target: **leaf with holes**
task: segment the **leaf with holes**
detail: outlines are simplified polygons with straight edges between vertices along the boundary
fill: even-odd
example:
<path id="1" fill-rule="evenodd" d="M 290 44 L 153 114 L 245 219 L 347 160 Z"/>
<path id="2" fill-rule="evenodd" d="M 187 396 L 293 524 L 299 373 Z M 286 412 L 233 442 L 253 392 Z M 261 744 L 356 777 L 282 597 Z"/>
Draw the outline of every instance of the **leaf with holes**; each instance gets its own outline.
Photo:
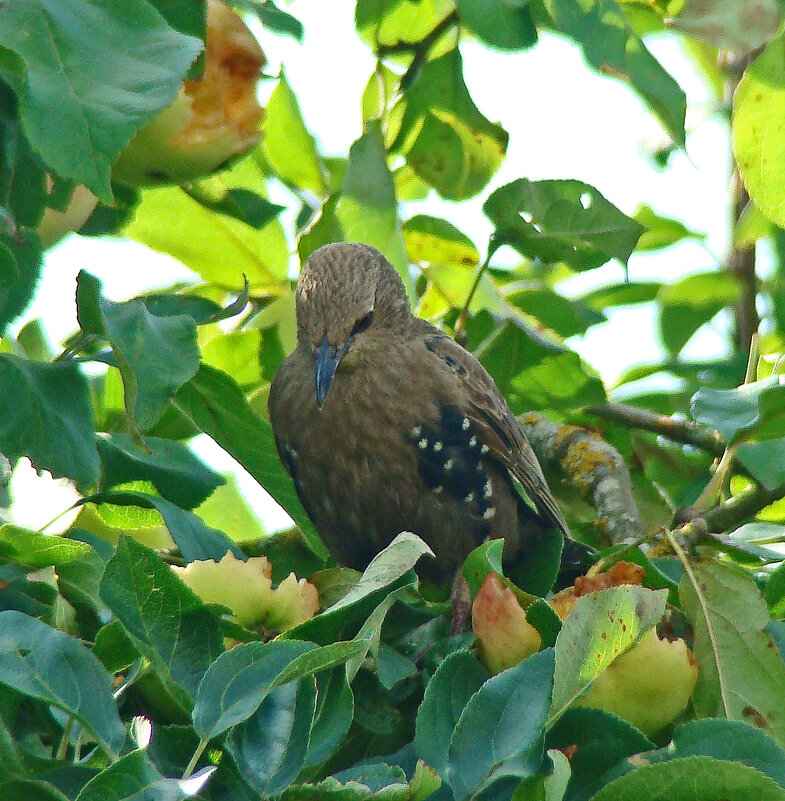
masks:
<path id="1" fill-rule="evenodd" d="M 495 227 L 491 240 L 492 249 L 506 244 L 516 249 L 521 255 L 548 263 L 563 262 L 578 270 L 597 268 L 614 257 L 625 265 L 644 229 L 641 224 L 624 214 L 592 186 L 576 180 L 554 180 L 532 181 L 522 178 L 505 185 L 492 193 L 483 205 L 483 210 Z"/>

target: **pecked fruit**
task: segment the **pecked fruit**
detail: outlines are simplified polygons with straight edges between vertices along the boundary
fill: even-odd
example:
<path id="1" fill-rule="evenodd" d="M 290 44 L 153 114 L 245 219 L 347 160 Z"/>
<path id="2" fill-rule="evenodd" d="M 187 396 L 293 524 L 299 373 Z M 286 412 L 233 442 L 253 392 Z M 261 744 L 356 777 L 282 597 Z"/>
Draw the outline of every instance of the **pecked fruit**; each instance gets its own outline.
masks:
<path id="1" fill-rule="evenodd" d="M 284 631 L 314 616 L 319 609 L 318 594 L 315 586 L 303 579 L 298 580 L 293 572 L 273 590 L 272 583 L 272 567 L 266 557 L 253 557 L 243 561 L 228 552 L 219 562 L 208 560 L 191 562 L 185 567 L 172 567 L 179 577 L 205 602 L 221 604 L 230 608 L 236 621 L 245 627 L 254 628 L 262 627 L 268 631 Z"/>
<path id="2" fill-rule="evenodd" d="M 219 0 L 208 0 L 205 69 L 199 80 L 184 80 L 179 92 L 172 104 L 139 131 L 119 158 L 113 170 L 113 179 L 126 185 L 139 186 L 167 183 L 181 184 L 208 175 L 233 158 L 248 152 L 259 140 L 263 111 L 256 98 L 256 85 L 266 60 L 256 39 L 238 15 Z"/>
<path id="3" fill-rule="evenodd" d="M 587 692 L 576 701 L 575 705 L 602 709 L 623 718 L 646 734 L 653 734 L 674 720 L 687 705 L 698 676 L 698 670 L 693 654 L 683 640 L 660 640 L 653 629 L 634 646 L 616 658 L 595 680 Z M 495 573 L 489 573 L 475 598 L 472 609 L 473 630 L 478 639 L 480 656 L 490 671 L 496 673 L 513 666 L 538 650 L 541 644 L 538 632 L 529 623 L 515 595 Z M 562 620 L 569 616 L 578 598 L 585 594 L 624 584 L 641 584 L 644 570 L 630 563 L 619 562 L 606 572 L 579 577 L 573 586 L 559 593 L 548 602 Z"/>

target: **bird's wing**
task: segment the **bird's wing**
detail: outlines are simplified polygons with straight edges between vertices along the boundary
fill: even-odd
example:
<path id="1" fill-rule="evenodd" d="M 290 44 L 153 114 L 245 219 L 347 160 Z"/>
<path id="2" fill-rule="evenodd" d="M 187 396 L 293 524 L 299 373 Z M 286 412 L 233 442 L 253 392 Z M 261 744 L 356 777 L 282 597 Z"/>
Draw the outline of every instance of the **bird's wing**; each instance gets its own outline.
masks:
<path id="1" fill-rule="evenodd" d="M 551 493 L 532 448 L 515 419 L 507 403 L 492 378 L 475 357 L 447 336 L 428 325 L 429 330 L 424 337 L 425 347 L 449 367 L 458 385 L 458 396 L 464 399 L 460 410 L 471 420 L 478 437 L 488 448 L 492 456 L 504 465 L 515 480 L 520 484 L 541 517 L 557 526 L 565 535 L 569 536 L 568 526 Z"/>

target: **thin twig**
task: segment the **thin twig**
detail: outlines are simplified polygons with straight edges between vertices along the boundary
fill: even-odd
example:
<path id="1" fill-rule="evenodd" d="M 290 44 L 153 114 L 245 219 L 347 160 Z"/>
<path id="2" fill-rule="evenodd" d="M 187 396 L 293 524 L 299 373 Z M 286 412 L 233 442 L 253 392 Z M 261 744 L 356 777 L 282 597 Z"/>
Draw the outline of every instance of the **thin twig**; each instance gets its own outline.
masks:
<path id="1" fill-rule="evenodd" d="M 585 410 L 588 414 L 605 419 L 619 422 L 629 427 L 650 431 L 678 443 L 691 445 L 719 457 L 723 454 L 726 446 L 725 440 L 719 432 L 693 421 L 678 419 L 619 403 L 610 403 L 599 406 L 592 406 Z"/>

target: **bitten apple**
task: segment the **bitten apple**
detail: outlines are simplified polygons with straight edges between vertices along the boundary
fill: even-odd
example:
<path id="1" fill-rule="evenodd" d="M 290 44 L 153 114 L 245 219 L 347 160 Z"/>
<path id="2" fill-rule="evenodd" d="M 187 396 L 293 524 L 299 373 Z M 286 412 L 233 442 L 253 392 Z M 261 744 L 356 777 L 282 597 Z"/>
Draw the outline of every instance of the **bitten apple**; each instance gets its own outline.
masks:
<path id="1" fill-rule="evenodd" d="M 234 158 L 247 152 L 258 142 L 263 111 L 256 98 L 256 86 L 266 59 L 256 39 L 239 16 L 220 0 L 208 0 L 205 67 L 202 77 L 196 80 L 185 80 L 173 103 L 139 131 L 119 158 L 113 170 L 113 179 L 126 185 L 139 186 L 167 183 L 181 184 L 206 176 Z"/>
<path id="2" fill-rule="evenodd" d="M 172 567 L 179 577 L 205 602 L 221 604 L 230 608 L 236 621 L 245 627 L 252 628 L 262 627 L 268 631 L 284 631 L 314 616 L 319 609 L 318 594 L 315 586 L 303 579 L 299 579 L 292 573 L 273 590 L 272 583 L 272 566 L 266 557 L 253 557 L 243 561 L 228 552 L 219 562 L 208 560 L 191 562 L 185 567 Z"/>

